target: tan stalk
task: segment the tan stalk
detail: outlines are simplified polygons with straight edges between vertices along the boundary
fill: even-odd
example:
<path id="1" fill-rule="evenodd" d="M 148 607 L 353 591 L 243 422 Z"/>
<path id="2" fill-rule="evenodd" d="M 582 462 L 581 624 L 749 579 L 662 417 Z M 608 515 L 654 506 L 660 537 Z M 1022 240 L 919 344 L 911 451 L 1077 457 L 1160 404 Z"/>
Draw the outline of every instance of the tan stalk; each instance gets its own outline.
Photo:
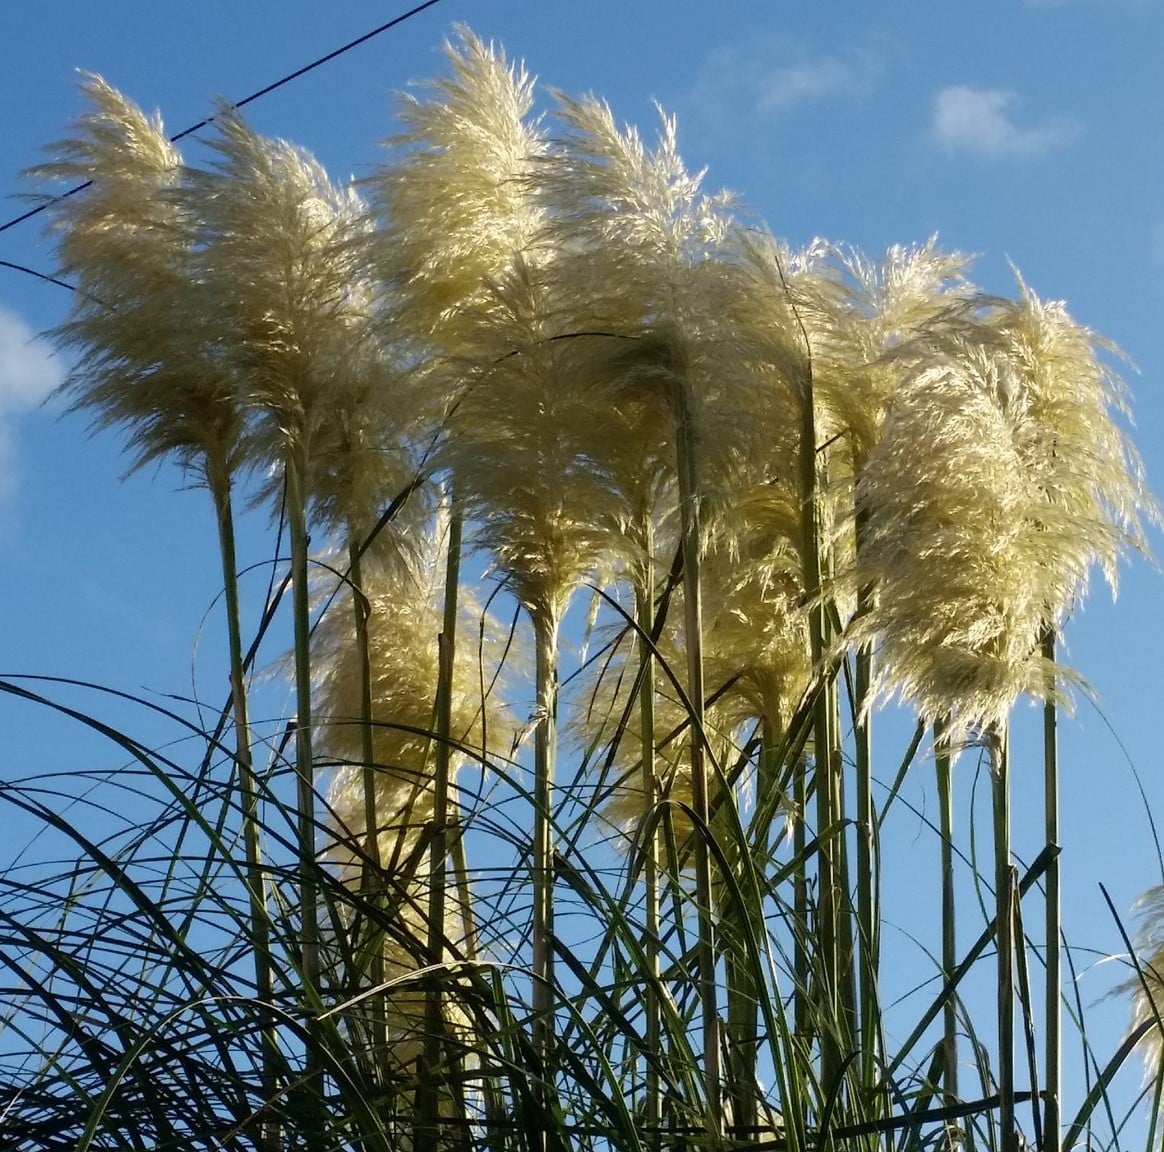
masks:
<path id="1" fill-rule="evenodd" d="M 879 990 L 880 928 L 878 827 L 872 798 L 872 692 L 873 652 L 867 644 L 857 647 L 855 662 L 854 709 L 856 720 L 854 739 L 856 794 L 856 830 L 857 864 L 856 868 L 859 1032 L 862 1057 L 860 1082 L 868 1086 L 876 1082 L 881 1064 L 881 1016 Z M 870 585 L 864 584 L 858 589 L 856 614 L 863 617 L 869 609 L 875 591 Z M 857 554 L 861 551 L 866 517 L 863 510 L 857 510 L 855 529 Z"/>
<path id="2" fill-rule="evenodd" d="M 835 1024 L 842 1054 L 852 1051 L 859 1035 L 860 1021 L 857 997 L 857 971 L 854 935 L 856 909 L 853 904 L 846 815 L 845 772 L 840 699 L 840 670 L 831 673 L 826 683 L 832 743 L 830 748 L 828 781 L 831 792 L 829 807 L 837 828 L 837 834 L 831 841 L 836 851 L 831 863 L 834 879 L 833 892 L 836 939 L 837 1009 Z M 825 579 L 828 588 L 836 586 L 835 557 L 832 544 L 824 544 Z M 829 612 L 826 618 L 825 645 L 830 646 L 834 642 L 833 607 L 830 594 Z M 829 483 L 827 453 L 822 450 L 818 482 L 822 489 Z"/>
<path id="3" fill-rule="evenodd" d="M 732 1104 L 732 1121 L 737 1139 L 746 1141 L 758 1139 L 759 1114 L 757 1096 L 759 1043 L 759 1001 L 762 993 L 756 982 L 752 961 L 743 946 L 743 933 L 738 925 L 735 930 L 737 944 L 726 956 L 729 1056 L 728 1080 Z M 761 739 L 757 759 L 757 802 L 774 793 L 776 786 L 777 727 L 772 714 L 766 709 L 761 721 Z M 763 871 L 769 858 L 769 840 L 766 828 L 752 854 L 750 867 Z M 737 916 L 746 917 L 750 912 L 746 907 L 732 910 Z M 746 862 L 741 862 L 741 868 L 750 866 Z"/>

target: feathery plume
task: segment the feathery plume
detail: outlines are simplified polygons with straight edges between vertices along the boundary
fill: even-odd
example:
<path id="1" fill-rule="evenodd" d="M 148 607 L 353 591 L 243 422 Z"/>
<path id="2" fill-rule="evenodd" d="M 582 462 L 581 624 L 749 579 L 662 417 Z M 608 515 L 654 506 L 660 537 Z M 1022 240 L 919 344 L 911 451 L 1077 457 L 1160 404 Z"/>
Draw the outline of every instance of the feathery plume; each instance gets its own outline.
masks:
<path id="1" fill-rule="evenodd" d="M 372 695 L 372 726 L 378 847 L 392 919 L 384 939 L 381 978 L 391 984 L 384 999 L 390 1066 L 401 1074 L 411 1074 L 425 1043 L 425 988 L 415 974 L 429 963 L 427 933 L 430 864 L 426 836 L 434 811 L 433 705 L 440 673 L 438 637 L 442 630 L 445 553 L 445 533 L 439 525 L 425 535 L 419 547 L 400 551 L 401 562 L 371 572 L 365 590 L 370 610 L 367 629 Z M 337 765 L 327 791 L 333 837 L 324 854 L 350 887 L 358 886 L 363 870 L 367 835 L 361 662 L 350 611 L 338 603 L 325 617 L 316 639 L 318 748 Z M 482 765 L 510 754 L 515 742 L 515 724 L 507 708 L 494 694 L 482 700 L 481 683 L 493 683 L 495 668 L 481 672 L 462 659 L 456 663 L 452 686 L 453 768 L 474 757 Z M 463 950 L 471 915 L 453 886 L 445 893 L 443 936 Z M 469 1022 L 454 998 L 442 997 L 444 1022 L 464 1042 Z M 500 631 L 485 620 L 485 660 L 499 661 L 503 642 Z M 458 606 L 465 623 L 479 624 L 480 612 L 462 596 Z"/>
<path id="2" fill-rule="evenodd" d="M 60 390 L 76 409 L 93 411 L 95 428 L 126 426 L 135 469 L 170 454 L 222 498 L 243 452 L 242 425 L 232 372 L 219 355 L 192 268 L 193 221 L 176 196 L 182 178 L 181 155 L 166 139 L 159 116 L 150 117 L 98 76 L 88 76 L 81 89 L 92 109 L 77 120 L 77 134 L 50 147 L 56 159 L 31 170 L 30 175 L 43 180 L 91 183 L 85 191 L 51 201 L 49 212 L 60 273 L 76 282 L 70 318 L 52 333 L 59 344 L 78 351 L 78 360 Z"/>
<path id="3" fill-rule="evenodd" d="M 490 280 L 505 269 L 515 254 L 527 251 L 537 224 L 527 185 L 530 160 L 546 147 L 536 121 L 531 119 L 533 81 L 521 65 L 509 65 L 502 54 L 461 26 L 456 41 L 444 47 L 451 74 L 424 86 L 431 98 L 401 95 L 395 114 L 406 130 L 386 141 L 396 158 L 372 176 L 372 205 L 383 225 L 371 245 L 378 274 L 402 297 L 398 321 L 422 332 L 441 332 L 447 348 L 466 309 L 488 297 Z"/>
<path id="4" fill-rule="evenodd" d="M 632 839 L 642 821 L 650 815 L 641 768 L 646 751 L 640 710 L 632 705 L 630 694 L 636 679 L 638 660 L 634 635 L 628 632 L 620 637 L 592 680 L 572 696 L 568 726 L 571 739 L 586 759 L 610 764 L 611 774 L 599 797 L 604 819 Z M 654 711 L 653 755 L 656 775 L 657 802 L 676 802 L 692 806 L 692 767 L 687 752 L 691 717 L 668 681 L 656 693 Z M 734 763 L 740 751 L 733 738 L 733 726 L 717 707 L 708 710 L 704 723 L 716 762 L 725 766 Z M 679 624 L 667 624 L 657 646 L 662 659 L 673 669 L 682 669 L 686 661 Z M 682 841 L 690 830 L 690 822 L 673 812 L 673 822 Z M 682 619 L 678 592 L 671 603 L 675 621 Z"/>
<path id="5" fill-rule="evenodd" d="M 1132 998 L 1132 1032 L 1149 1025 L 1138 1045 L 1144 1062 L 1147 1081 L 1154 1081 L 1160 1076 L 1164 1054 L 1164 887 L 1155 887 L 1142 894 L 1135 904 L 1142 920 L 1135 942 L 1139 955 L 1136 973 L 1117 989 Z"/>
<path id="6" fill-rule="evenodd" d="M 1098 357 L 1099 339 L 1070 319 L 1062 305 L 1043 305 L 1023 286 L 1019 303 L 993 305 L 964 337 L 931 346 L 927 364 L 925 339 L 909 353 L 915 367 L 894 393 L 880 438 L 859 481 L 858 500 L 868 517 L 868 532 L 858 570 L 876 590 L 877 605 L 850 638 L 862 643 L 878 636 L 882 658 L 875 694 L 895 692 L 913 701 L 930 721 L 953 709 L 965 725 L 981 727 L 1002 723 L 1018 695 L 1058 699 L 1077 677 L 1039 654 L 1044 630 L 1057 627 L 1084 593 L 1092 565 L 1099 565 L 1113 586 L 1119 558 L 1129 549 L 1144 547 L 1141 520 L 1157 516 L 1133 449 L 1113 417 L 1123 410 L 1118 378 Z"/>
<path id="7" fill-rule="evenodd" d="M 189 173 L 185 194 L 199 222 L 199 269 L 226 353 L 234 362 L 245 405 L 255 420 L 256 461 L 296 461 L 308 495 L 314 490 L 311 467 L 326 447 L 332 414 L 382 366 L 369 347 L 369 293 L 362 289 L 356 240 L 364 228 L 363 216 L 353 194 L 332 186 L 321 166 L 309 154 L 286 142 L 257 136 L 234 109 L 221 104 L 215 118 L 218 134 L 211 144 L 219 156 L 212 169 Z"/>
<path id="8" fill-rule="evenodd" d="M 439 526 L 425 534 L 419 546 L 401 551 L 402 563 L 370 572 L 364 592 L 369 602 L 368 637 L 372 692 L 373 746 L 381 856 L 383 862 L 407 860 L 431 812 L 434 749 L 431 734 L 433 707 L 439 672 L 438 637 L 441 631 L 444 569 L 444 536 Z M 327 792 L 337 831 L 337 843 L 328 856 L 347 870 L 355 867 L 351 846 L 364 843 L 363 752 L 360 666 L 350 610 L 338 603 L 325 615 L 316 639 L 317 707 L 320 751 L 338 765 Z M 506 708 L 494 696 L 481 700 L 479 670 L 466 661 L 457 662 L 452 699 L 454 763 L 461 763 L 472 753 L 486 760 L 510 755 L 516 728 Z M 480 612 L 470 600 L 458 605 L 466 626 L 478 627 Z M 499 631 L 486 621 L 486 660 L 496 653 L 500 643 Z M 484 682 L 491 682 L 495 671 L 488 668 Z"/>

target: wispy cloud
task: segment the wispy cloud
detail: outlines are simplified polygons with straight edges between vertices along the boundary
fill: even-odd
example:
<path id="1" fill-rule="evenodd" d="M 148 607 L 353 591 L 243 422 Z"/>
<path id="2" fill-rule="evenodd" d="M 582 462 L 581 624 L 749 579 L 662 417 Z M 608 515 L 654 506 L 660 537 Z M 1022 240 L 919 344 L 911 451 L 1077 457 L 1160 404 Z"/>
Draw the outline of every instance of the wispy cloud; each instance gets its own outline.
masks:
<path id="1" fill-rule="evenodd" d="M 695 83 L 684 102 L 704 125 L 726 126 L 743 120 L 749 123 L 771 122 L 805 105 L 831 100 L 859 99 L 873 90 L 884 69 L 880 54 L 873 48 L 854 48 L 816 54 L 803 46 L 764 36 L 749 44 L 722 46 L 712 51 L 697 72 Z"/>
<path id="2" fill-rule="evenodd" d="M 35 333 L 19 315 L 0 305 L 0 499 L 8 495 L 15 481 L 15 464 L 12 425 L 15 418 L 39 404 L 63 380 L 63 368 L 45 344 L 35 338 Z"/>
<path id="3" fill-rule="evenodd" d="M 937 142 L 949 151 L 969 153 L 989 158 L 1038 156 L 1070 143 L 1081 133 L 1080 123 L 1065 117 L 1054 117 L 1030 124 L 1022 124 L 1017 120 L 1018 99 L 1015 93 L 1000 89 L 983 89 L 966 86 L 951 86 L 941 90 L 936 97 L 930 128 Z"/>

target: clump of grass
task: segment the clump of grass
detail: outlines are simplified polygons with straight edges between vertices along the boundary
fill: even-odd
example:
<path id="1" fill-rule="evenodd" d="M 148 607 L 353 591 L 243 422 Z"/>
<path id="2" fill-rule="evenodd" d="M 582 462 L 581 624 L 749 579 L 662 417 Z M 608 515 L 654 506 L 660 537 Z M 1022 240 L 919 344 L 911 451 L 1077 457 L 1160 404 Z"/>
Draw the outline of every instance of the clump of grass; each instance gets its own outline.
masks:
<path id="1" fill-rule="evenodd" d="M 1056 660 L 1055 640 L 1097 566 L 1110 582 L 1156 512 L 1122 422 L 1124 399 L 1100 339 L 1020 283 L 1013 302 L 974 289 L 967 260 L 930 243 L 893 249 L 877 262 L 821 244 L 799 253 L 743 224 L 684 167 L 669 117 L 651 150 L 599 100 L 564 97 L 540 120 L 529 74 L 464 29 L 447 51 L 448 76 L 401 100 L 397 134 L 364 202 L 293 145 L 257 136 L 233 110 L 219 108 L 209 167 L 185 167 L 159 126 L 97 79 L 86 83 L 92 109 L 38 175 L 94 183 L 52 209 L 60 267 L 81 289 L 57 339 L 80 354 L 64 390 L 98 425 L 125 429 L 135 465 L 169 455 L 204 480 L 216 503 L 229 625 L 232 703 L 209 732 L 176 710 L 161 716 L 187 742 L 165 756 L 41 690 L 6 681 L 7 696 L 101 733 L 131 766 L 102 785 L 132 780 L 154 814 L 99 838 L 41 782 L 10 785 L 1 799 L 67 842 L 73 864 L 7 873 L 1 954 L 21 983 L 5 1021 L 5 1128 L 28 1147 L 486 1148 L 913 1147 L 958 1139 L 1013 1150 L 1024 1096 L 1035 1098 L 1034 1135 L 1049 1150 L 1061 1141 L 1056 746 L 1060 708 L 1079 676 Z M 884 871 L 880 845 L 929 725 L 934 731 L 943 896 L 932 946 L 940 991 L 895 1045 L 882 999 Z M 287 515 L 296 715 L 260 770 L 245 691 L 279 598 L 244 648 L 230 510 L 235 486 Z M 953 754 L 975 741 L 986 749 L 992 792 L 994 910 L 961 956 L 955 927 L 972 915 L 952 877 L 964 841 L 952 809 Z M 1021 697 L 1045 702 L 1046 852 L 1017 880 L 1009 832 L 1010 719 Z M 1021 896 L 1047 876 L 1047 1065 L 1023 1086 L 1014 1060 L 1016 995 L 1029 1000 Z M 998 1003 L 982 1017 L 960 984 L 994 938 Z M 903 751 L 873 740 L 872 714 L 892 697 L 918 722 Z M 590 587 L 594 652 L 574 661 L 572 599 Z M 1068 1130 L 1082 1130 L 1124 1058 L 1117 1052 Z M 1141 984 L 1136 1036 L 1155 1034 L 1151 979 Z"/>

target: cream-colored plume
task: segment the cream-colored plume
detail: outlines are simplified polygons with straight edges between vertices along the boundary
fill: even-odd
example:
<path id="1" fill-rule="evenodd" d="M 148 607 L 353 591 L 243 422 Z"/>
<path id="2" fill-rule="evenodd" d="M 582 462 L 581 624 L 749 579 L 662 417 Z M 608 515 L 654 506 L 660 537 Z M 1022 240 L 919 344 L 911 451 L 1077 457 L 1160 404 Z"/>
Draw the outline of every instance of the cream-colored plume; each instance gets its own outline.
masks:
<path id="1" fill-rule="evenodd" d="M 222 499 L 241 454 L 242 424 L 233 374 L 215 352 L 216 333 L 203 308 L 202 294 L 190 267 L 195 226 L 176 195 L 182 179 L 181 155 L 166 137 L 159 117 L 150 117 L 100 78 L 90 75 L 82 87 L 91 109 L 76 121 L 76 135 L 50 147 L 55 158 L 30 172 L 35 178 L 89 186 L 52 201 L 49 210 L 59 269 L 76 287 L 70 317 L 53 334 L 59 343 L 77 351 L 78 359 L 61 389 L 74 408 L 91 410 L 96 427 L 124 426 L 128 429 L 134 469 L 171 453 Z"/>

